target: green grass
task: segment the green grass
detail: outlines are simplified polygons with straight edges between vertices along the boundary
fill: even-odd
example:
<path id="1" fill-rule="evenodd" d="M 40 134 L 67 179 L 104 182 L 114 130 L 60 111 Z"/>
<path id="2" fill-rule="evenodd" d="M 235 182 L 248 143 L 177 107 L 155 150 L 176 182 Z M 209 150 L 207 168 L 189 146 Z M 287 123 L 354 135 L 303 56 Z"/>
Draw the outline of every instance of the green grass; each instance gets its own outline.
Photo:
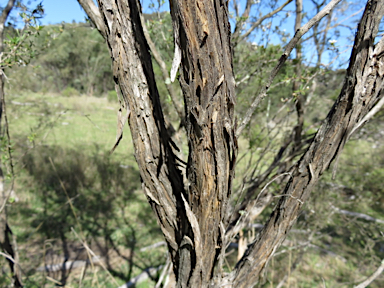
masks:
<path id="1" fill-rule="evenodd" d="M 97 145 L 101 149 L 107 151 L 113 147 L 116 136 L 118 104 L 108 102 L 106 98 L 88 97 L 87 96 L 67 97 L 51 94 L 42 95 L 40 94 L 22 94 L 19 96 L 14 96 L 10 95 L 10 100 L 8 104 L 8 113 L 10 116 L 10 131 L 17 137 L 32 138 L 37 142 L 41 141 L 44 144 L 50 145 L 54 144 L 70 148 L 81 146 Z M 133 154 L 129 130 L 126 126 L 124 133 L 126 134 L 121 144 L 117 148 L 115 152 L 119 155 Z M 17 105 L 14 103 L 22 103 L 28 105 Z M 84 150 L 88 153 L 89 149 Z"/>
<path id="2" fill-rule="evenodd" d="M 127 125 L 122 141 L 113 154 L 108 154 L 115 142 L 118 105 L 103 98 L 76 96 L 68 97 L 50 94 L 27 94 L 8 95 L 7 107 L 16 177 L 14 189 L 19 200 L 8 204 L 9 221 L 18 242 L 21 266 L 24 271 L 25 287 L 56 287 L 52 280 L 61 281 L 62 274 L 46 275 L 35 270 L 44 265 L 44 255 L 62 258 L 67 248 L 71 260 L 84 240 L 97 255 L 108 250 L 109 263 L 108 270 L 116 281 L 100 266 L 88 267 L 85 272 L 81 287 L 117 287 L 116 282 L 121 285 L 148 267 L 156 267 L 165 263 L 167 252 L 165 246 L 141 253 L 141 248 L 163 240 L 160 229 L 141 189 L 140 177 L 134 157 L 131 137 Z M 311 243 L 345 257 L 346 262 L 315 249 L 308 249 L 294 271 L 288 271 L 289 263 L 298 257 L 299 250 L 295 249 L 275 258 L 269 265 L 266 276 L 266 282 L 259 287 L 275 287 L 287 273 L 291 274 L 284 287 L 351 287 L 371 274 L 379 264 L 383 255 L 375 245 L 382 243 L 380 233 L 382 226 L 329 213 L 329 202 L 342 209 L 365 213 L 382 219 L 381 179 L 384 175 L 382 164 L 371 165 L 380 153 L 376 150 L 370 150 L 370 141 L 357 141 L 347 146 L 340 160 L 337 183 L 353 187 L 357 196 L 356 201 L 350 201 L 342 191 L 330 190 L 328 186 L 320 183 L 313 193 L 294 229 L 309 229 L 321 233 L 321 237 L 316 236 Z M 254 166 L 260 154 L 265 153 L 265 162 L 259 165 L 262 172 L 274 154 L 273 148 L 264 152 L 258 147 L 264 147 L 269 139 L 258 139 L 255 134 L 255 145 L 250 149 L 248 139 L 239 139 L 240 155 L 244 154 L 243 161 L 239 162 L 236 181 L 241 181 L 243 172 Z M 68 273 L 65 287 L 80 287 L 81 268 Z M 3 272 L 0 276 L 0 287 L 7 287 L 9 280 Z M 382 288 L 383 279 L 382 275 L 369 287 Z M 293 241 L 307 241 L 306 236 L 296 235 L 287 237 Z M 153 287 L 155 283 L 148 279 L 137 287 Z M 227 258 L 233 269 L 236 261 L 236 252 Z M 269 216 L 273 203 L 259 219 L 260 223 Z M 331 182 L 331 172 L 323 174 L 323 183 Z M 0 257 L 0 266 L 7 268 L 5 260 Z M 9 164 L 5 157 L 5 167 Z M 10 183 L 8 179 L 6 189 Z"/>
<path id="3" fill-rule="evenodd" d="M 22 94 L 8 95 L 7 112 L 11 137 L 16 179 L 14 189 L 19 200 L 8 204 L 9 221 L 18 242 L 21 266 L 24 270 L 27 287 L 54 287 L 55 283 L 35 269 L 44 265 L 44 251 L 58 258 L 51 264 L 60 263 L 68 250 L 70 255 L 69 260 L 75 260 L 77 248 L 82 246 L 82 241 L 86 241 L 97 255 L 108 255 L 108 269 L 116 281 L 121 285 L 148 267 L 157 266 L 165 262 L 166 251 L 165 247 L 148 252 L 140 252 L 140 248 L 164 240 L 151 210 L 141 189 L 140 177 L 134 157 L 128 125 L 125 130 L 123 139 L 113 154 L 109 153 L 116 140 L 117 104 L 108 102 L 105 98 L 80 96 L 64 97 L 59 95 Z M 101 266 L 94 270 L 88 267 L 84 277 L 82 287 L 117 287 Z M 78 268 L 66 275 L 66 287 L 79 287 L 80 273 Z M 0 278 L 0 288 L 7 284 L 7 278 L 3 273 Z M 62 274 L 47 275 L 57 281 L 61 281 Z M 0 257 L 0 266 L 7 267 L 6 262 Z"/>

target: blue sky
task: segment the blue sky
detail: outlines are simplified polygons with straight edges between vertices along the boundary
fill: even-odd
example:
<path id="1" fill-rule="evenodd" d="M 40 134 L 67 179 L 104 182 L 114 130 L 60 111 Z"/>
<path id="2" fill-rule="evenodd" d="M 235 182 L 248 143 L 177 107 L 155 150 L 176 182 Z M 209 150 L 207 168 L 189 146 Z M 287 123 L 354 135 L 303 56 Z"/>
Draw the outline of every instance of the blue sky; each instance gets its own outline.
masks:
<path id="1" fill-rule="evenodd" d="M 76 0 L 42 0 L 45 11 L 45 17 L 41 21 L 42 25 L 49 24 L 55 24 L 63 22 L 71 22 L 74 20 L 77 22 L 83 22 L 85 18 L 85 14 Z M 144 12 L 149 11 L 148 6 L 151 0 L 144 0 L 143 8 Z M 166 9 L 169 5 L 164 5 Z M 1 0 L 0 3 L 5 1 Z M 35 3 L 39 3 L 39 0 Z"/>
<path id="2" fill-rule="evenodd" d="M 55 24 L 63 22 L 72 22 L 73 19 L 77 22 L 83 22 L 85 18 L 85 14 L 76 0 L 32 0 L 30 7 L 34 7 L 41 2 L 44 8 L 45 12 L 45 16 L 41 20 L 41 24 L 45 25 L 48 24 Z M 9 0 L 0 0 L 0 7 L 4 7 Z M 18 12 L 17 10 L 13 10 L 12 16 L 16 16 Z"/>
<path id="3" fill-rule="evenodd" d="M 73 19 L 77 22 L 83 22 L 85 18 L 85 14 L 76 0 L 43 0 L 43 5 L 45 12 L 45 16 L 42 20 L 42 24 L 55 24 L 63 22 L 72 22 Z"/>
<path id="4" fill-rule="evenodd" d="M 85 14 L 84 12 L 76 0 L 32 0 L 32 3 L 36 4 L 42 2 L 45 11 L 45 15 L 41 20 L 41 25 L 51 24 L 55 24 L 63 22 L 72 22 L 73 20 L 77 22 L 84 22 L 85 18 Z M 340 31 L 341 33 L 337 46 L 339 46 L 341 51 L 345 49 L 346 44 L 345 39 L 346 34 L 351 35 L 351 31 L 344 30 L 344 31 Z M 293 25 L 294 17 L 290 16 L 284 24 L 287 28 L 287 32 L 291 34 L 289 38 L 293 36 Z M 157 0 L 142 0 L 143 12 L 150 13 L 154 11 L 149 9 L 150 3 L 157 3 Z M 279 43 L 278 38 L 274 39 L 275 36 L 271 34 L 270 37 L 261 42 L 270 43 Z M 294 3 L 290 3 L 283 11 L 294 10 Z M 276 17 L 273 21 L 273 25 L 279 25 L 279 17 Z M 9 0 L 0 0 L 0 7 L 5 5 Z M 255 34 L 255 40 L 250 39 L 250 41 L 256 41 L 262 34 Z M 240 0 L 239 2 L 243 9 L 245 5 L 244 0 Z M 309 0 L 304 0 L 304 5 L 311 5 Z M 169 10 L 168 1 L 165 1 L 166 5 L 162 7 Z M 350 51 L 342 53 L 348 58 Z M 307 19 L 302 22 L 304 23 L 309 20 Z M 262 13 L 266 13 L 270 11 L 265 11 Z M 328 53 L 325 53 L 326 58 Z M 262 5 L 268 5 L 267 3 Z M 362 6 L 361 4 L 356 6 Z M 308 58 L 310 57 L 308 53 Z"/>

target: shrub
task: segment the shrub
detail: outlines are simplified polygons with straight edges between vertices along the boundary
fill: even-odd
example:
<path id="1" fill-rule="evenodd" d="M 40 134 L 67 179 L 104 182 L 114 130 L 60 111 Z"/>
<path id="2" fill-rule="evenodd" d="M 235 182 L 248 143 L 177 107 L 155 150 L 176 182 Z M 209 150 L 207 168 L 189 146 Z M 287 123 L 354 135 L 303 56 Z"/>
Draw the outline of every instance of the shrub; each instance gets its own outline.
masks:
<path id="1" fill-rule="evenodd" d="M 117 102 L 118 97 L 117 96 L 117 92 L 114 90 L 110 90 L 109 92 L 108 90 L 107 98 L 109 102 Z"/>
<path id="2" fill-rule="evenodd" d="M 74 88 L 72 87 L 68 87 L 64 89 L 61 94 L 66 97 L 78 96 L 79 94 L 79 92 Z"/>

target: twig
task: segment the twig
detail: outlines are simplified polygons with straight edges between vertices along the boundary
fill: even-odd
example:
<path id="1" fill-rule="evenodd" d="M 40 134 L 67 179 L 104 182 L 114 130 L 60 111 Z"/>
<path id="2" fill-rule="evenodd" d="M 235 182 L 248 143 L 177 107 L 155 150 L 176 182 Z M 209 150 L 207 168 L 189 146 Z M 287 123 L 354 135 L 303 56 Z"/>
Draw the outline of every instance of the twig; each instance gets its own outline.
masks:
<path id="1" fill-rule="evenodd" d="M 140 252 L 144 252 L 144 251 L 148 250 L 162 246 L 165 246 L 166 244 L 166 242 L 165 241 L 162 241 L 155 243 L 151 245 L 144 247 L 140 249 Z"/>
<path id="2" fill-rule="evenodd" d="M 75 218 L 76 223 L 80 230 L 81 238 L 71 226 L 71 229 L 78 238 L 84 247 L 86 249 L 88 258 L 91 265 L 92 269 L 94 269 L 93 260 L 92 262 L 93 257 L 95 257 L 97 257 L 94 252 L 90 249 L 88 245 L 84 239 L 82 228 L 79 221 L 74 207 L 71 199 L 61 179 L 53 162 L 51 158 L 49 156 L 49 160 L 57 176 L 61 186 L 67 198 L 72 212 Z M 102 262 L 100 262 L 101 267 L 103 268 L 112 279 L 116 286 L 117 285 L 118 285 L 117 281 L 115 279 L 105 266 L 104 266 Z M 92 258 L 91 255 L 93 256 Z"/>
<path id="3" fill-rule="evenodd" d="M 1 252 L 0 251 L 0 255 L 4 257 L 9 260 L 15 264 L 16 264 L 16 262 L 14 258 L 13 258 L 9 255 L 5 253 Z"/>
<path id="4" fill-rule="evenodd" d="M 366 122 L 368 121 L 376 114 L 380 111 L 384 104 L 384 97 L 378 101 L 378 102 L 365 116 L 360 122 L 353 127 L 352 131 L 351 131 L 349 136 L 350 136 L 362 125 Z"/>
<path id="5" fill-rule="evenodd" d="M 89 257 L 89 262 L 91 263 L 92 269 L 93 267 L 93 259 L 98 259 L 98 257 L 90 248 L 86 242 L 82 240 L 78 234 L 76 232 L 72 226 L 71 229 L 72 231 L 82 244 L 83 246 L 87 251 L 88 255 L 90 255 L 94 256 L 91 258 Z M 105 270 L 110 277 L 114 283 L 115 285 L 119 285 L 115 278 L 113 276 L 110 272 L 101 261 L 99 263 L 101 267 Z"/>
<path id="6" fill-rule="evenodd" d="M 280 194 L 282 195 L 273 196 L 276 197 L 288 196 L 291 197 L 293 199 L 297 200 L 300 204 L 304 204 L 303 201 L 298 198 L 293 196 L 290 194 Z"/>
<path id="7" fill-rule="evenodd" d="M 292 2 L 292 0 L 288 0 L 279 7 L 273 11 L 261 17 L 255 22 L 252 25 L 248 30 L 248 31 L 243 34 L 240 36 L 238 41 L 235 42 L 237 43 L 243 40 L 251 34 L 253 30 L 257 27 L 265 20 L 272 17 L 274 15 L 281 11 L 282 9 L 290 3 Z"/>
<path id="8" fill-rule="evenodd" d="M 156 268 L 152 267 L 146 269 L 141 273 L 137 276 L 129 280 L 130 281 L 126 283 L 121 286 L 118 287 L 120 288 L 125 288 L 134 287 L 139 283 L 149 278 L 149 277 L 153 277 L 159 270 L 163 268 L 163 265 L 160 265 L 160 266 Z"/>
<path id="9" fill-rule="evenodd" d="M 384 270 L 384 258 L 381 262 L 381 264 L 375 272 L 369 277 L 364 281 L 358 285 L 353 288 L 364 288 L 366 287 L 380 275 Z"/>
<path id="10" fill-rule="evenodd" d="M 254 99 L 243 120 L 236 131 L 236 137 L 238 138 L 243 130 L 250 121 L 253 114 L 258 106 L 262 100 L 266 97 L 272 83 L 277 74 L 284 64 L 290 54 L 303 35 L 307 33 L 312 27 L 332 10 L 341 0 L 333 0 L 327 5 L 317 14 L 302 27 L 296 31 L 295 35 L 287 45 L 284 52 L 280 58 L 278 63 L 276 67 L 272 71 L 269 78 L 258 95 Z"/>
<path id="11" fill-rule="evenodd" d="M 343 210 L 332 205 L 329 206 L 336 211 L 337 213 L 345 215 L 354 217 L 368 221 L 384 224 L 384 220 L 378 219 L 362 213 L 347 211 L 348 210 Z"/>
<path id="12" fill-rule="evenodd" d="M 171 260 L 169 255 L 167 258 L 167 261 L 160 276 L 158 281 L 157 282 L 155 286 L 155 288 L 160 288 L 163 280 L 164 278 L 170 271 L 169 272 L 171 265 Z"/>
<path id="13" fill-rule="evenodd" d="M 286 176 L 287 175 L 291 176 L 291 173 L 287 172 L 283 173 L 276 176 L 265 185 L 258 195 L 255 201 L 254 200 L 254 205 L 249 209 L 248 210 L 243 212 L 235 225 L 231 230 L 231 232 L 227 231 L 226 240 L 227 246 L 229 246 L 232 241 L 239 231 L 242 229 L 246 219 L 249 214 L 249 212 L 253 210 L 256 205 L 261 197 L 264 193 L 264 192 L 268 187 L 271 184 L 276 180 L 282 176 Z"/>
<path id="14" fill-rule="evenodd" d="M 6 111 L 6 107 L 4 91 L 3 92 L 3 96 L 1 100 L 2 102 L 2 112 L 4 115 L 5 127 L 5 131 L 7 138 L 7 151 L 9 159 L 9 164 L 11 176 L 11 186 L 8 193 L 5 198 L 0 209 L 0 214 L 1 214 L 7 203 L 12 193 L 14 186 L 14 181 L 15 177 L 14 170 L 13 159 L 11 147 L 11 140 L 9 130 L 9 124 Z"/>
<path id="15" fill-rule="evenodd" d="M 51 277 L 47 276 L 46 275 L 46 279 L 52 282 L 61 286 L 63 285 L 61 282 Z"/>

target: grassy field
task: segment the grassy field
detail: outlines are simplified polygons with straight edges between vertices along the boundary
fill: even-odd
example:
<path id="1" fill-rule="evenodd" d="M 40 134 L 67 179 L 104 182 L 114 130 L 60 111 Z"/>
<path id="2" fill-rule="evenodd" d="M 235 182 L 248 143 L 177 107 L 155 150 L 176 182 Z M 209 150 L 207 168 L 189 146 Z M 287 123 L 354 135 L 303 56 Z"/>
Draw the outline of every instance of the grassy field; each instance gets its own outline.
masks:
<path id="1" fill-rule="evenodd" d="M 123 139 L 113 154 L 109 153 L 115 142 L 118 104 L 109 102 L 104 98 L 84 96 L 71 97 L 49 94 L 44 95 L 31 93 L 17 94 L 8 94 L 7 110 L 15 174 L 14 193 L 8 206 L 9 220 L 18 244 L 19 261 L 22 268 L 26 287 L 55 287 L 59 284 L 66 287 L 118 287 L 148 267 L 157 267 L 165 263 L 167 255 L 166 246 L 146 250 L 142 248 L 163 240 L 154 216 L 141 191 L 140 177 L 134 157 L 130 133 L 126 126 Z M 362 223 L 334 215 L 330 218 L 325 207 L 330 200 L 351 205 L 338 191 L 330 193 L 320 185 L 314 192 L 315 197 L 307 205 L 301 217 L 307 219 L 294 226 L 300 233 L 290 234 L 278 254 L 270 264 L 263 287 L 276 287 L 285 278 L 284 287 L 352 287 L 354 283 L 361 281 L 379 265 L 380 259 L 377 249 L 364 235 L 377 238 L 378 228 L 369 223 Z M 342 169 L 357 169 L 353 159 L 365 158 L 362 168 L 369 165 L 377 152 L 366 149 L 367 141 L 353 143 L 355 148 L 346 148 L 348 157 L 342 156 L 350 165 L 341 165 Z M 263 152 L 258 147 L 267 140 L 263 139 L 252 149 L 244 139 L 240 139 L 241 153 L 252 150 L 254 159 L 247 152 L 238 167 L 238 176 Z M 73 266 L 64 271 L 45 272 L 43 267 L 66 263 L 83 263 L 91 258 L 93 263 L 77 268 Z M 380 218 L 380 214 L 377 209 L 370 209 L 368 198 L 361 198 L 356 209 L 365 208 L 361 211 Z M 232 268 L 236 261 L 236 251 L 229 252 L 227 265 Z M 7 287 L 9 280 L 4 273 L 0 275 L 0 287 Z M 313 232 L 311 243 L 315 246 L 307 246 L 300 244 L 308 240 L 309 231 Z M 153 287 L 155 282 L 148 280 L 137 287 Z M 340 171 L 345 175 L 361 175 L 361 171 Z M 266 219 L 272 208 L 272 204 L 260 219 L 260 224 Z M 383 280 L 379 278 L 370 287 L 382 287 Z M 8 168 L 7 188 L 11 187 L 12 177 Z M 9 160 L 3 150 L 3 163 L 9 168 Z M 4 259 L 0 257 L 0 268 L 8 269 Z M 340 180 L 351 184 L 357 177 Z M 360 229 L 361 235 L 347 233 Z M 331 176 L 324 175 L 325 181 Z"/>
<path id="2" fill-rule="evenodd" d="M 64 97 L 60 95 L 21 94 L 8 96 L 7 111 L 15 172 L 14 196 L 8 206 L 9 220 L 17 240 L 21 266 L 27 278 L 26 287 L 53 287 L 60 283 L 70 287 L 117 287 L 146 268 L 161 265 L 166 259 L 166 247 L 157 248 L 156 251 L 140 252 L 141 248 L 162 240 L 162 236 L 145 198 L 141 192 L 140 178 L 134 158 L 129 129 L 125 129 L 123 139 L 111 156 L 109 152 L 115 143 L 118 104 L 109 102 L 104 98 L 83 96 L 75 97 Z M 87 260 L 89 255 L 84 248 L 84 243 L 103 260 L 82 269 L 70 269 L 64 273 L 60 272 L 41 272 L 41 267 L 77 260 Z M 0 286 L 6 285 L 8 279 L 0 277 Z M 7 267 L 1 258 L 0 266 Z M 6 182 L 10 188 L 11 179 Z M 10 159 L 4 159 L 8 165 Z M 144 287 L 152 285 L 143 283 Z"/>
<path id="3" fill-rule="evenodd" d="M 116 137 L 116 129 L 118 104 L 108 102 L 106 98 L 88 97 L 90 96 L 66 97 L 49 94 L 44 95 L 34 94 L 24 94 L 20 95 L 12 95 L 8 103 L 8 111 L 10 118 L 10 129 L 15 137 L 31 137 L 33 133 L 37 136 L 34 141 L 46 145 L 59 145 L 66 148 L 73 148 L 84 145 L 97 145 L 103 151 L 107 151 L 112 148 Z M 129 129 L 126 129 L 123 145 L 118 146 L 113 157 L 118 158 L 114 155 L 132 155 L 132 148 L 130 141 Z M 87 148 L 84 152 L 88 153 L 92 150 Z"/>

